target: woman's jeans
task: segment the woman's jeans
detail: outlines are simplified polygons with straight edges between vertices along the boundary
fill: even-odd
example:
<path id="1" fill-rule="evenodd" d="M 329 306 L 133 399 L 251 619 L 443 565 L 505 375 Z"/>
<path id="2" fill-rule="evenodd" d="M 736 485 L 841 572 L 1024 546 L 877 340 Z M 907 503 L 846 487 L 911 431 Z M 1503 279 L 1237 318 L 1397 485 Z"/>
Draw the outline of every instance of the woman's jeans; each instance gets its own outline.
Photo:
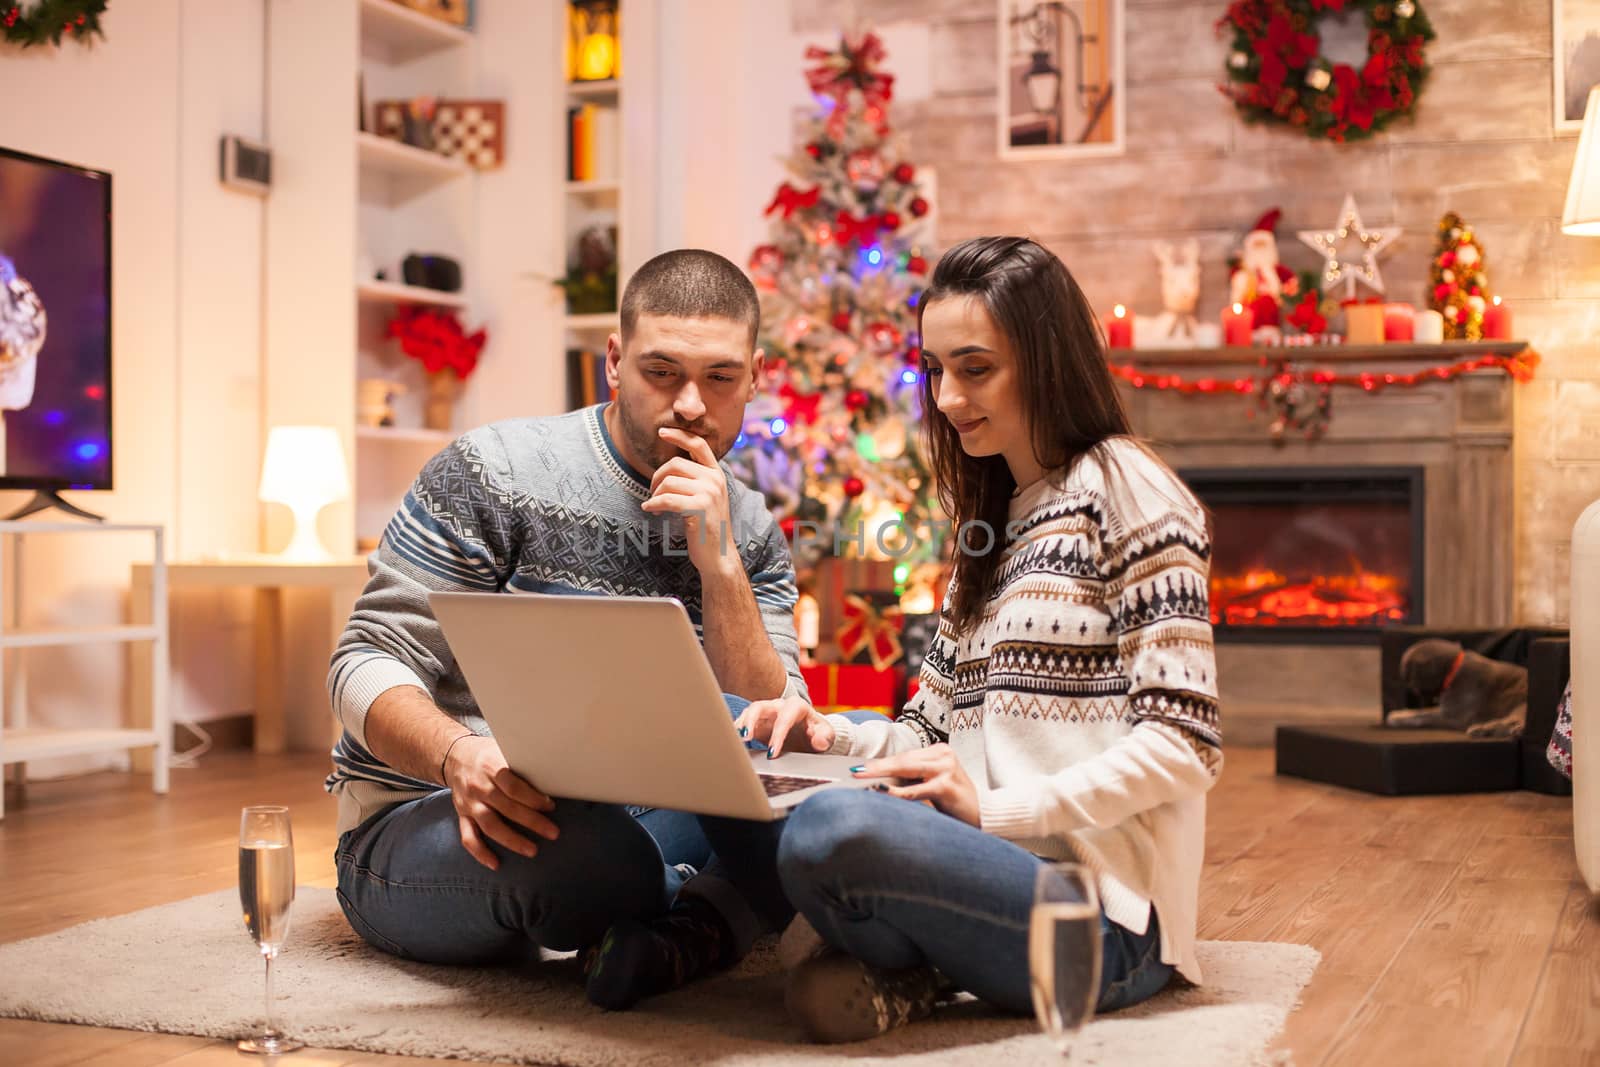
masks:
<path id="1" fill-rule="evenodd" d="M 994 1005 L 1015 1012 L 1031 1011 L 1028 956 L 1028 929 L 1037 870 L 1046 862 L 1016 845 L 920 804 L 868 790 L 825 791 L 804 802 L 787 820 L 779 849 L 779 874 L 788 898 L 830 945 L 880 969 L 931 964 L 961 988 Z M 1102 973 L 1098 1011 L 1112 1011 L 1147 999 L 1167 985 L 1174 968 L 1160 960 L 1158 920 L 1153 910 L 1146 934 L 1136 934 L 1102 916 Z"/>

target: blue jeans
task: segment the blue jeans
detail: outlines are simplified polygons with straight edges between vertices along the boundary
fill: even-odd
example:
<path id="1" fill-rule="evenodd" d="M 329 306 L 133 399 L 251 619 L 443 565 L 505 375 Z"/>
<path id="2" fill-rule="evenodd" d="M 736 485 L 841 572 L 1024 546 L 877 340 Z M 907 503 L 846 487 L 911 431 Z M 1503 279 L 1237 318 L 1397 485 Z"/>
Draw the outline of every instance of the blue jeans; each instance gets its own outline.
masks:
<path id="1" fill-rule="evenodd" d="M 1003 1010 L 1031 1012 L 1027 934 L 1037 869 L 1046 862 L 1016 845 L 920 804 L 869 791 L 823 791 L 802 804 L 787 820 L 779 852 L 779 872 L 788 898 L 830 945 L 877 967 L 894 968 L 931 964 L 960 987 Z M 1160 960 L 1158 917 L 1152 912 L 1146 934 L 1138 935 L 1102 916 L 1102 976 L 1098 1011 L 1105 1012 L 1136 1004 L 1163 989 L 1174 969 Z"/>
<path id="2" fill-rule="evenodd" d="M 679 889 L 711 900 L 745 947 L 762 931 L 780 928 L 793 912 L 784 900 L 776 876 L 777 825 L 559 798 L 551 817 L 562 832 L 555 842 L 537 838 L 538 853 L 529 859 L 486 841 L 501 863 L 495 872 L 483 867 L 463 848 L 450 792 L 442 788 L 429 796 L 392 806 L 341 837 L 336 854 L 339 902 L 352 927 L 373 946 L 405 958 L 444 964 L 483 964 L 536 954 L 539 946 L 565 952 L 593 944 L 618 918 L 649 918 L 664 912 Z M 737 717 L 747 702 L 728 696 L 729 711 Z M 679 864 L 688 864 L 701 872 L 686 881 Z"/>

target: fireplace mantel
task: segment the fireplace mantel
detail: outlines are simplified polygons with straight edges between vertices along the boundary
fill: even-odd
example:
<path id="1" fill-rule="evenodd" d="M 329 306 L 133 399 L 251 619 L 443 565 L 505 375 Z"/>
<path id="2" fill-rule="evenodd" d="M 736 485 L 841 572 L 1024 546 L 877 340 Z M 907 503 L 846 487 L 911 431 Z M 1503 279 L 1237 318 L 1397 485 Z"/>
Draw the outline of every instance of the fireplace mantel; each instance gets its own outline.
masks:
<path id="1" fill-rule="evenodd" d="M 1514 603 L 1512 458 L 1514 381 L 1503 371 L 1493 368 L 1368 393 L 1359 388 L 1334 388 L 1330 421 L 1322 437 L 1273 439 L 1258 395 L 1234 393 L 1192 394 L 1120 384 L 1135 431 L 1147 439 L 1174 468 L 1339 467 L 1414 465 L 1424 467 L 1426 560 L 1424 620 L 1435 625 L 1498 626 L 1511 624 Z M 1141 366 L 1181 368 L 1185 376 L 1238 374 L 1237 363 L 1286 358 L 1312 365 L 1339 362 L 1341 373 L 1414 372 L 1418 359 L 1449 362 L 1478 355 L 1513 355 L 1527 348 L 1526 342 L 1470 342 L 1433 345 L 1267 347 L 1132 351 Z"/>
<path id="2" fill-rule="evenodd" d="M 1490 355 L 1509 356 L 1520 354 L 1529 347 L 1526 341 L 1449 341 L 1439 344 L 1392 343 L 1353 345 L 1262 345 L 1201 348 L 1146 348 L 1116 349 L 1109 352 L 1112 362 L 1190 367 L 1196 365 L 1253 365 L 1285 359 L 1297 362 L 1331 364 L 1374 362 L 1441 362 L 1447 360 L 1461 360 Z"/>

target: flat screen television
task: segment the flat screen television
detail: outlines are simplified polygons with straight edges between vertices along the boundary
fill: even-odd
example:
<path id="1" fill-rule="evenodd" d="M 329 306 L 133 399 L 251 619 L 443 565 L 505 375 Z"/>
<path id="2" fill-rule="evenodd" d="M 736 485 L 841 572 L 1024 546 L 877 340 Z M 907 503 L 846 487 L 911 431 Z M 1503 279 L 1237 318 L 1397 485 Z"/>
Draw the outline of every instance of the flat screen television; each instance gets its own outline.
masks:
<path id="1" fill-rule="evenodd" d="M 36 497 L 8 519 L 51 507 L 94 518 L 58 497 L 61 490 L 107 490 L 112 488 L 111 303 L 111 174 L 0 147 L 0 489 L 33 489 Z"/>

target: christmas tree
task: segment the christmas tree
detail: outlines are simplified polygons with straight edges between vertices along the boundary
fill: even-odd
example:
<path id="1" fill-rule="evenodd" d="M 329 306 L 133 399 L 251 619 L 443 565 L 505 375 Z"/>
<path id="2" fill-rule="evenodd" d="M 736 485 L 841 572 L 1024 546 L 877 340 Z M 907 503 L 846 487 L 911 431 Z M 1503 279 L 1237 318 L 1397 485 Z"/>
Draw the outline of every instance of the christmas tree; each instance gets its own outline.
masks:
<path id="1" fill-rule="evenodd" d="M 728 461 L 762 491 L 797 551 L 797 565 L 804 568 L 839 542 L 844 554 L 928 560 L 939 548 L 927 534 L 938 505 L 918 440 L 922 385 L 915 310 L 930 266 L 918 239 L 930 207 L 887 119 L 893 78 L 879 69 L 886 53 L 875 34 L 845 35 L 836 51 L 808 48 L 806 77 L 819 109 L 805 122 L 801 144 L 786 163 L 792 177 L 781 184 L 766 213 L 771 219 L 770 240 L 753 251 L 748 268 L 760 295 L 767 381 L 759 399 L 747 409 L 745 432 Z M 859 530 L 865 546 L 852 548 Z M 796 522 L 810 524 L 796 537 Z"/>
<path id="2" fill-rule="evenodd" d="M 1443 216 L 1438 225 L 1438 243 L 1430 268 L 1430 307 L 1440 312 L 1444 320 L 1444 334 L 1447 339 L 1481 340 L 1484 308 L 1491 295 L 1484 269 L 1484 255 L 1472 229 L 1453 211 Z"/>

